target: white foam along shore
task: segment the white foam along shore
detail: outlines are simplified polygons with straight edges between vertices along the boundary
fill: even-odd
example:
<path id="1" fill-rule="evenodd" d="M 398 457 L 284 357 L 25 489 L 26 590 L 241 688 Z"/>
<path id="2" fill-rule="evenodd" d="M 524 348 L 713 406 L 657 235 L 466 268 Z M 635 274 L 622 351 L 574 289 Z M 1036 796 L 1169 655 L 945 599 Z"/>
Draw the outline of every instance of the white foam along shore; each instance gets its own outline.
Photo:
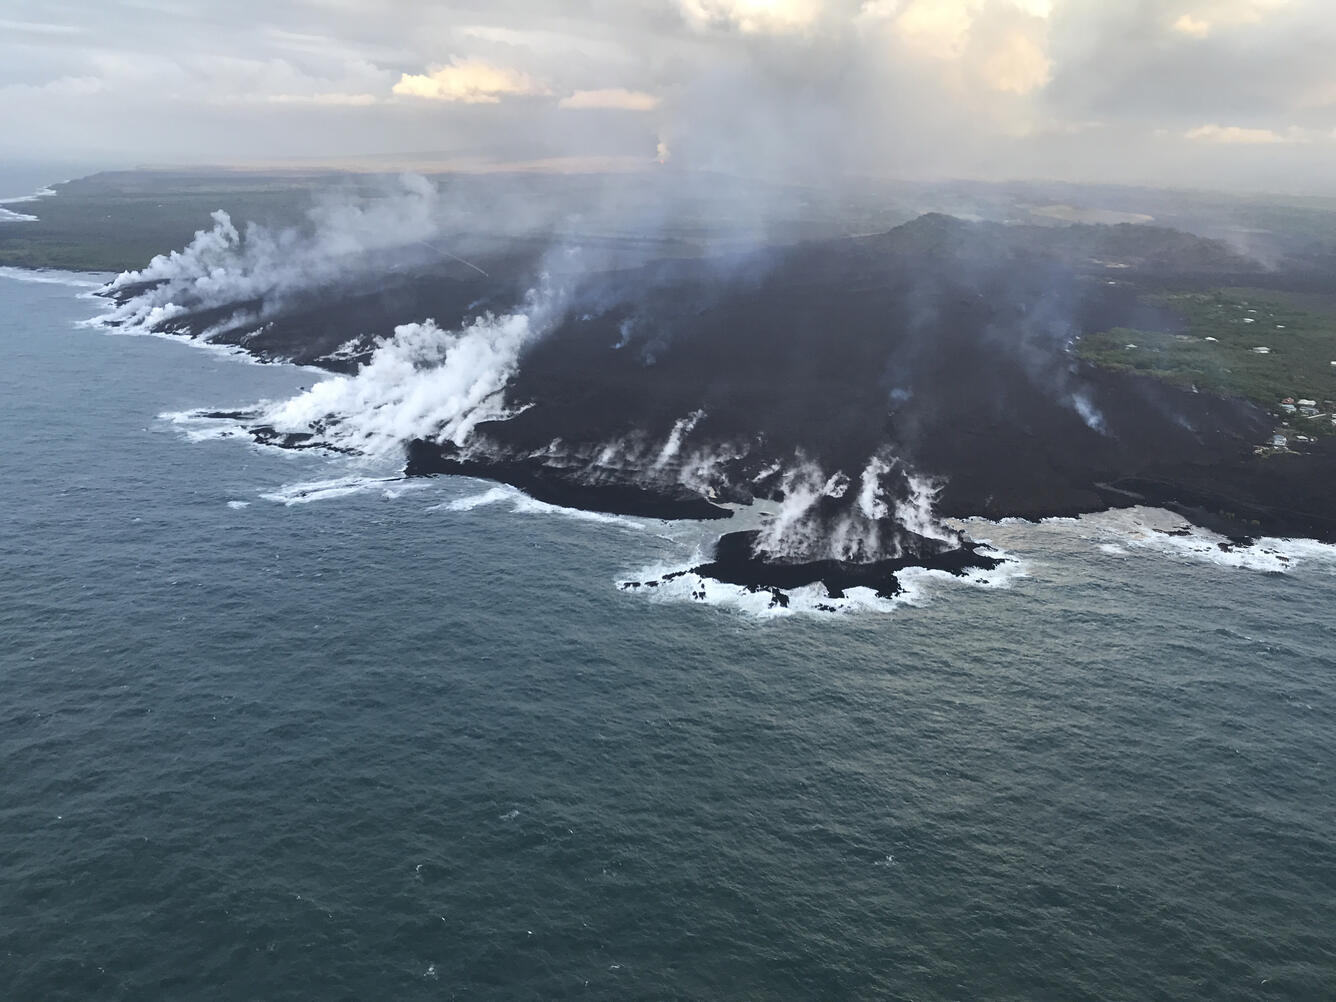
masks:
<path id="1" fill-rule="evenodd" d="M 27 269 L 4 266 L 0 266 L 0 278 L 16 281 L 59 285 L 90 290 L 101 289 L 110 279 L 112 275 L 93 272 L 78 272 L 42 269 Z"/>
<path id="2" fill-rule="evenodd" d="M 16 196 L 12 196 L 0 199 L 0 205 L 18 204 L 35 202 L 45 198 L 53 197 L 58 193 L 52 188 L 47 186 L 25 195 Z"/>
<path id="3" fill-rule="evenodd" d="M 784 592 L 789 605 L 778 604 L 769 591 L 754 591 L 701 577 L 689 569 L 709 559 L 701 551 L 686 563 L 649 565 L 616 581 L 618 589 L 654 602 L 689 602 L 727 608 L 763 618 L 867 612 L 887 612 L 928 602 L 942 587 L 964 584 L 1001 590 L 1029 574 L 1025 552 L 1028 541 L 1038 541 L 1045 532 L 1077 537 L 1101 554 L 1120 559 L 1152 558 L 1203 563 L 1252 572 L 1289 574 L 1301 569 L 1336 574 L 1336 545 L 1306 539 L 1260 538 L 1246 545 L 1236 545 L 1220 535 L 1186 523 L 1180 516 L 1162 509 L 1140 507 L 1113 510 L 1070 518 L 1046 519 L 1037 524 L 1017 517 L 993 521 L 980 517 L 951 521 L 977 541 L 992 545 L 1005 561 L 992 571 L 974 570 L 959 578 L 944 572 L 912 568 L 897 574 L 903 592 L 890 599 L 879 598 L 870 589 L 849 589 L 844 599 L 831 599 L 819 583 Z"/>
<path id="4" fill-rule="evenodd" d="M 5 208 L 2 206 L 35 202 L 44 198 L 55 196 L 56 192 L 47 186 L 35 192 L 25 195 L 9 197 L 0 199 L 0 224 L 13 223 L 35 222 L 39 220 L 37 216 Z"/>
<path id="5" fill-rule="evenodd" d="M 1187 525 L 1179 516 L 1161 509 L 1135 508 L 1109 511 L 1075 518 L 1047 519 L 1037 525 L 1021 519 L 986 520 L 978 517 L 957 522 L 976 539 L 987 542 L 987 526 L 1003 529 L 1009 551 L 993 544 L 1005 561 L 993 570 L 974 569 L 961 577 L 934 570 L 911 568 L 897 574 L 903 592 L 891 599 L 879 598 L 871 589 L 851 588 L 843 598 L 832 599 L 821 584 L 786 591 L 787 605 L 775 601 L 773 594 L 705 579 L 689 570 L 708 559 L 701 548 L 709 543 L 696 526 L 683 525 L 679 538 L 663 537 L 678 546 L 698 546 L 690 560 L 648 566 L 619 580 L 616 586 L 655 602 L 690 602 L 720 607 L 765 619 L 792 616 L 890 612 L 930 601 L 943 587 L 970 586 L 999 590 L 1028 575 L 1027 562 L 1016 555 L 1024 552 L 1027 536 L 1047 531 L 1074 532 L 1106 555 L 1128 559 L 1137 553 L 1257 571 L 1286 573 L 1304 564 L 1319 564 L 1336 574 L 1336 546 L 1305 540 L 1263 539 L 1240 547 L 1211 532 Z M 558 506 L 538 501 L 510 485 L 497 484 L 426 508 L 432 512 L 466 513 L 488 506 L 506 505 L 512 513 L 550 515 L 644 531 L 646 523 L 625 517 Z M 412 481 L 399 476 L 347 476 L 289 484 L 259 496 L 289 507 L 377 491 L 388 500 L 440 481 Z M 162 415 L 180 425 L 191 441 L 248 436 L 241 424 L 203 416 L 199 411 Z M 762 504 L 749 513 L 759 518 Z"/>
<path id="6" fill-rule="evenodd" d="M 1043 520 L 1042 526 L 1073 526 L 1106 555 L 1124 557 L 1139 552 L 1264 572 L 1287 573 L 1302 565 L 1320 565 L 1336 574 L 1336 546 L 1303 539 L 1263 538 L 1244 546 L 1235 546 L 1216 534 L 1184 523 L 1178 515 L 1159 509 L 1135 508 L 1114 510 L 1075 518 Z M 845 599 L 831 600 L 819 585 L 789 592 L 789 607 L 774 607 L 768 592 L 754 593 L 687 574 L 643 591 L 665 599 L 703 600 L 768 616 L 825 611 L 832 606 L 842 611 L 869 609 L 886 611 L 922 600 L 925 582 L 938 578 L 990 587 L 1004 586 L 1025 571 L 1014 558 L 992 572 L 973 572 L 962 579 L 933 571 L 905 571 L 899 576 L 905 592 L 892 599 L 880 599 L 866 589 L 853 589 Z M 643 523 L 617 516 L 560 507 L 537 501 L 511 487 L 497 486 L 475 495 L 436 506 L 434 510 L 467 511 L 487 504 L 509 503 L 514 513 L 551 514 L 643 530 Z M 400 478 L 348 476 L 285 486 L 260 496 L 287 505 L 337 498 L 379 489 L 390 497 L 412 487 L 386 488 Z M 189 441 L 249 437 L 241 424 L 205 417 L 201 410 L 161 415 L 181 427 Z M 0 278 L 94 290 L 104 287 L 111 276 L 92 273 L 34 270 L 0 267 Z M 157 334 L 143 328 L 119 329 L 107 326 L 102 316 L 86 322 L 110 333 L 145 334 L 179 342 L 185 341 L 241 360 L 258 361 L 242 348 L 174 334 Z M 1020 519 L 1002 519 L 999 523 L 977 518 L 959 521 L 977 539 L 983 525 L 1032 525 Z M 685 567 L 659 568 L 665 574 Z M 656 576 L 646 569 L 641 580 Z"/>
<path id="7" fill-rule="evenodd" d="M 318 366 L 300 364 L 286 358 L 261 358 L 240 345 L 209 340 L 213 332 L 207 331 L 198 336 L 193 336 L 154 329 L 151 324 L 114 324 L 114 308 L 110 302 L 94 293 L 106 286 L 106 279 L 92 284 L 86 297 L 96 299 L 102 306 L 102 313 L 83 321 L 79 325 L 95 329 L 108 336 L 148 337 L 191 346 L 249 365 L 284 365 L 316 374 L 325 379 L 333 378 L 329 371 Z"/>
<path id="8" fill-rule="evenodd" d="M 188 410 L 175 412 L 163 412 L 158 415 L 159 420 L 165 420 L 177 427 L 189 442 L 197 442 L 236 439 L 250 440 L 250 436 L 245 426 L 238 421 L 208 416 L 210 412 L 198 410 Z"/>
<path id="9" fill-rule="evenodd" d="M 687 603 L 721 608 L 765 620 L 804 616 L 824 617 L 868 613 L 888 614 L 900 609 L 925 606 L 943 590 L 961 586 L 1003 591 L 1029 575 L 1025 562 L 1002 550 L 995 551 L 1003 562 L 991 570 L 973 568 L 960 577 L 944 571 L 922 568 L 906 568 L 895 575 L 902 590 L 892 598 L 881 598 L 872 589 L 861 587 L 847 589 L 842 598 L 832 598 L 822 584 L 816 583 L 782 591 L 788 604 L 778 602 L 769 589 L 754 590 L 704 577 L 690 570 L 710 558 L 699 551 L 692 560 L 680 565 L 656 564 L 614 582 L 620 592 L 658 603 Z"/>
<path id="10" fill-rule="evenodd" d="M 346 475 L 335 478 L 286 484 L 272 491 L 260 494 L 260 498 L 288 506 L 305 504 L 375 491 L 379 491 L 386 500 L 393 500 L 410 491 L 424 489 L 429 485 L 427 481 L 414 480 L 401 476 L 385 476 L 381 477 Z"/>
<path id="11" fill-rule="evenodd" d="M 1336 545 L 1300 538 L 1261 537 L 1245 545 L 1233 545 L 1226 537 L 1186 522 L 1181 516 L 1161 508 L 1132 507 L 1067 518 L 1044 519 L 1038 526 L 1021 519 L 988 520 L 979 518 L 961 520 L 959 524 L 976 537 L 984 526 L 1027 527 L 1031 530 L 1049 529 L 1073 532 L 1106 555 L 1122 557 L 1144 554 L 1267 573 L 1290 573 L 1301 567 L 1317 567 L 1336 574 Z M 1017 538 L 1013 545 L 1023 545 L 1023 538 Z"/>
<path id="12" fill-rule="evenodd" d="M 620 526 L 638 531 L 646 528 L 646 523 L 622 516 L 560 506 L 536 500 L 518 489 L 507 485 L 496 485 L 484 491 L 430 507 L 429 511 L 469 512 L 481 507 L 503 503 L 510 504 L 512 513 L 557 515 L 584 521 Z"/>

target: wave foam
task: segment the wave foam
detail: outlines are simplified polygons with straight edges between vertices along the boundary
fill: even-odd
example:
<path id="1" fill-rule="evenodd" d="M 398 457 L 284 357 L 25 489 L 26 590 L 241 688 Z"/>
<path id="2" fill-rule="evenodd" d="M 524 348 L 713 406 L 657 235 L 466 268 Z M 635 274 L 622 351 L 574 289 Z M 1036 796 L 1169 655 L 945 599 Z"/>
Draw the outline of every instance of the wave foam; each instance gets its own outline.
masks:
<path id="1" fill-rule="evenodd" d="M 188 441 L 198 442 L 250 437 L 245 427 L 236 421 L 209 416 L 208 412 L 197 410 L 165 412 L 158 415 L 159 419 L 167 421 L 178 428 Z"/>
<path id="2" fill-rule="evenodd" d="M 1336 545 L 1306 539 L 1262 537 L 1244 545 L 1233 544 L 1226 537 L 1186 522 L 1181 516 L 1163 509 L 1135 507 L 1071 517 L 1046 518 L 1037 525 L 1022 519 L 1006 518 L 995 521 L 978 518 L 961 520 L 968 530 L 990 525 L 1020 530 L 1020 537 L 1013 536 L 1011 545 L 1024 545 L 1023 535 L 1048 529 L 1071 533 L 1088 542 L 1099 552 L 1109 556 L 1125 558 L 1147 555 L 1265 573 L 1291 573 L 1302 567 L 1323 569 L 1336 575 Z"/>
<path id="3" fill-rule="evenodd" d="M 944 587 L 968 586 L 998 590 L 1009 589 L 1016 581 L 1029 576 L 1024 562 L 1002 550 L 995 551 L 1004 561 L 993 570 L 972 569 L 963 576 L 926 568 L 908 568 L 897 575 L 902 591 L 892 598 L 880 598 L 872 588 L 848 588 L 842 598 L 832 598 L 820 583 L 780 591 L 787 604 L 768 589 L 753 590 L 703 577 L 690 569 L 707 559 L 698 554 L 689 564 L 675 566 L 659 564 L 643 568 L 637 576 L 616 580 L 616 588 L 625 593 L 637 594 L 655 603 L 682 602 L 712 606 L 766 620 L 802 616 L 846 616 L 872 613 L 887 614 L 903 608 L 926 606 Z"/>
<path id="4" fill-rule="evenodd" d="M 0 266 L 0 278 L 43 284 L 54 284 L 89 289 L 99 289 L 105 285 L 105 280 L 94 273 L 53 270 L 33 270 L 4 266 Z"/>
<path id="5" fill-rule="evenodd" d="M 116 324 L 114 312 L 102 301 L 107 311 L 101 315 L 80 322 L 80 326 L 95 329 L 108 336 L 150 337 L 207 350 L 241 363 L 254 365 L 287 364 L 325 374 L 325 370 L 315 368 L 311 366 L 299 366 L 284 359 L 262 358 L 255 356 L 239 345 L 209 340 L 206 336 L 193 337 L 154 329 L 150 326 Z"/>
<path id="6" fill-rule="evenodd" d="M 481 507 L 502 503 L 510 503 L 512 514 L 525 514 L 557 515 L 582 521 L 619 526 L 638 531 L 645 529 L 644 523 L 621 516 L 560 506 L 534 499 L 515 488 L 499 484 L 482 492 L 430 507 L 427 511 L 469 512 Z"/>
<path id="7" fill-rule="evenodd" d="M 325 480 L 302 482 L 284 485 L 270 492 L 259 494 L 262 499 L 291 506 L 333 499 L 383 489 L 382 494 L 388 499 L 397 498 L 414 483 L 402 477 L 374 477 L 348 475 Z M 386 484 L 394 484 L 396 488 L 385 488 Z"/>
<path id="8" fill-rule="evenodd" d="M 0 205 L 27 203 L 35 202 L 48 197 L 53 197 L 58 193 L 50 187 L 43 187 L 29 194 L 0 199 Z"/>
<path id="9" fill-rule="evenodd" d="M 1336 574 L 1336 545 L 1304 539 L 1263 537 L 1245 545 L 1236 545 L 1214 532 L 1186 523 L 1178 515 L 1159 509 L 1134 508 L 1085 516 L 1075 521 L 1078 525 L 1094 530 L 1101 551 L 1113 554 L 1117 548 L 1126 553 L 1152 553 L 1178 560 L 1208 563 L 1231 568 L 1269 573 L 1289 573 L 1303 566 L 1317 566 Z"/>
<path id="10" fill-rule="evenodd" d="M 433 506 L 427 510 L 432 511 L 444 510 L 455 512 L 462 512 L 471 511 L 477 508 L 511 500 L 519 493 L 513 489 L 497 486 L 478 494 L 460 498 L 444 504 Z"/>

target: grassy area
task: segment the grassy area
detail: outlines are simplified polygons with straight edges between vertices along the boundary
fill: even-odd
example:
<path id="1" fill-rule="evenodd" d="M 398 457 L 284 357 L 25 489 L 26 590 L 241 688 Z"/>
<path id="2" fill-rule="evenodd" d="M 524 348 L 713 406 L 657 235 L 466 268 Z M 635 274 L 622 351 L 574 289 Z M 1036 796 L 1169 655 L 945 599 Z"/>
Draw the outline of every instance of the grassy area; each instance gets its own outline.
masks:
<path id="1" fill-rule="evenodd" d="M 1076 348 L 1080 357 L 1113 370 L 1141 372 L 1183 387 L 1223 396 L 1246 398 L 1288 420 L 1294 432 L 1331 434 L 1331 421 L 1280 413 L 1280 401 L 1286 397 L 1314 399 L 1325 412 L 1324 401 L 1336 401 L 1336 304 L 1276 291 L 1233 289 L 1226 291 L 1166 294 L 1155 299 L 1184 318 L 1186 327 L 1179 333 L 1156 333 L 1122 328 L 1083 337 Z"/>

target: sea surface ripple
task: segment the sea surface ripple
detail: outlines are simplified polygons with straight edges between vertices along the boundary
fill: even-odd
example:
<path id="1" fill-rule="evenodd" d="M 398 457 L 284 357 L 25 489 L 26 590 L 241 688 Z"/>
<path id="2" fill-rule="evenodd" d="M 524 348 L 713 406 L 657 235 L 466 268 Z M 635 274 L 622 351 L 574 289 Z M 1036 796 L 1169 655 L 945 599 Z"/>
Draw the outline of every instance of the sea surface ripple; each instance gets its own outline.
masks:
<path id="1" fill-rule="evenodd" d="M 77 287 L 0 278 L 0 526 L 0 867 L 0 998 L 16 1000 L 669 999 L 1327 999 L 1336 997 L 1336 575 L 1318 558 L 1282 571 L 1234 566 L 1138 544 L 1095 522 L 976 527 L 1025 560 L 1027 573 L 1003 589 L 930 583 L 919 602 L 884 613 L 763 620 L 736 610 L 619 593 L 616 580 L 693 544 L 682 527 L 567 518 L 557 511 L 472 502 L 490 485 L 446 479 L 406 491 L 395 480 L 296 504 L 283 487 L 350 476 L 326 457 L 269 452 L 226 437 L 190 436 L 165 414 L 287 396 L 318 373 L 253 364 L 158 339 L 109 336 L 73 325 L 94 310 Z"/>

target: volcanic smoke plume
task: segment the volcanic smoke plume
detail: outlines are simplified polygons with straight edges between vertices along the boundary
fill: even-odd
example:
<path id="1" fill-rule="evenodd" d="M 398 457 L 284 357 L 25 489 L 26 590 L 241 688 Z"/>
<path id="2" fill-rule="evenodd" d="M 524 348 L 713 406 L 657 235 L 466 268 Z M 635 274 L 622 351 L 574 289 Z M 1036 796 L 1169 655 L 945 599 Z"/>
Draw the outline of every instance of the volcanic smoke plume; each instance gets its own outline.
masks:
<path id="1" fill-rule="evenodd" d="M 642 248 L 613 268 L 595 267 L 571 236 L 529 235 L 464 259 L 440 230 L 451 215 L 432 182 L 405 177 L 395 193 L 367 206 L 326 204 L 311 214 L 309 227 L 275 233 L 253 225 L 241 231 L 222 213 L 189 247 L 116 279 L 106 291 L 117 303 L 107 322 L 229 341 L 260 355 L 313 361 L 339 373 L 291 400 L 248 414 L 254 433 L 265 441 L 382 456 L 403 453 L 409 474 L 466 473 L 510 482 L 542 500 L 595 510 L 667 517 L 727 517 L 729 503 L 776 502 L 774 517 L 748 540 L 751 557 L 773 565 L 870 565 L 964 545 L 937 515 L 1063 514 L 1105 505 L 1108 485 L 1192 464 L 1236 463 L 1264 431 L 1265 416 L 1245 405 L 1079 364 L 1068 349 L 1083 333 L 1113 328 L 1170 329 L 1176 320 L 1139 298 L 1139 276 L 1253 266 L 1219 245 L 1148 226 L 1007 227 L 929 215 L 881 235 L 751 248 L 701 257 L 648 259 Z M 1119 282 L 1106 281 L 1108 261 L 1123 261 Z"/>

